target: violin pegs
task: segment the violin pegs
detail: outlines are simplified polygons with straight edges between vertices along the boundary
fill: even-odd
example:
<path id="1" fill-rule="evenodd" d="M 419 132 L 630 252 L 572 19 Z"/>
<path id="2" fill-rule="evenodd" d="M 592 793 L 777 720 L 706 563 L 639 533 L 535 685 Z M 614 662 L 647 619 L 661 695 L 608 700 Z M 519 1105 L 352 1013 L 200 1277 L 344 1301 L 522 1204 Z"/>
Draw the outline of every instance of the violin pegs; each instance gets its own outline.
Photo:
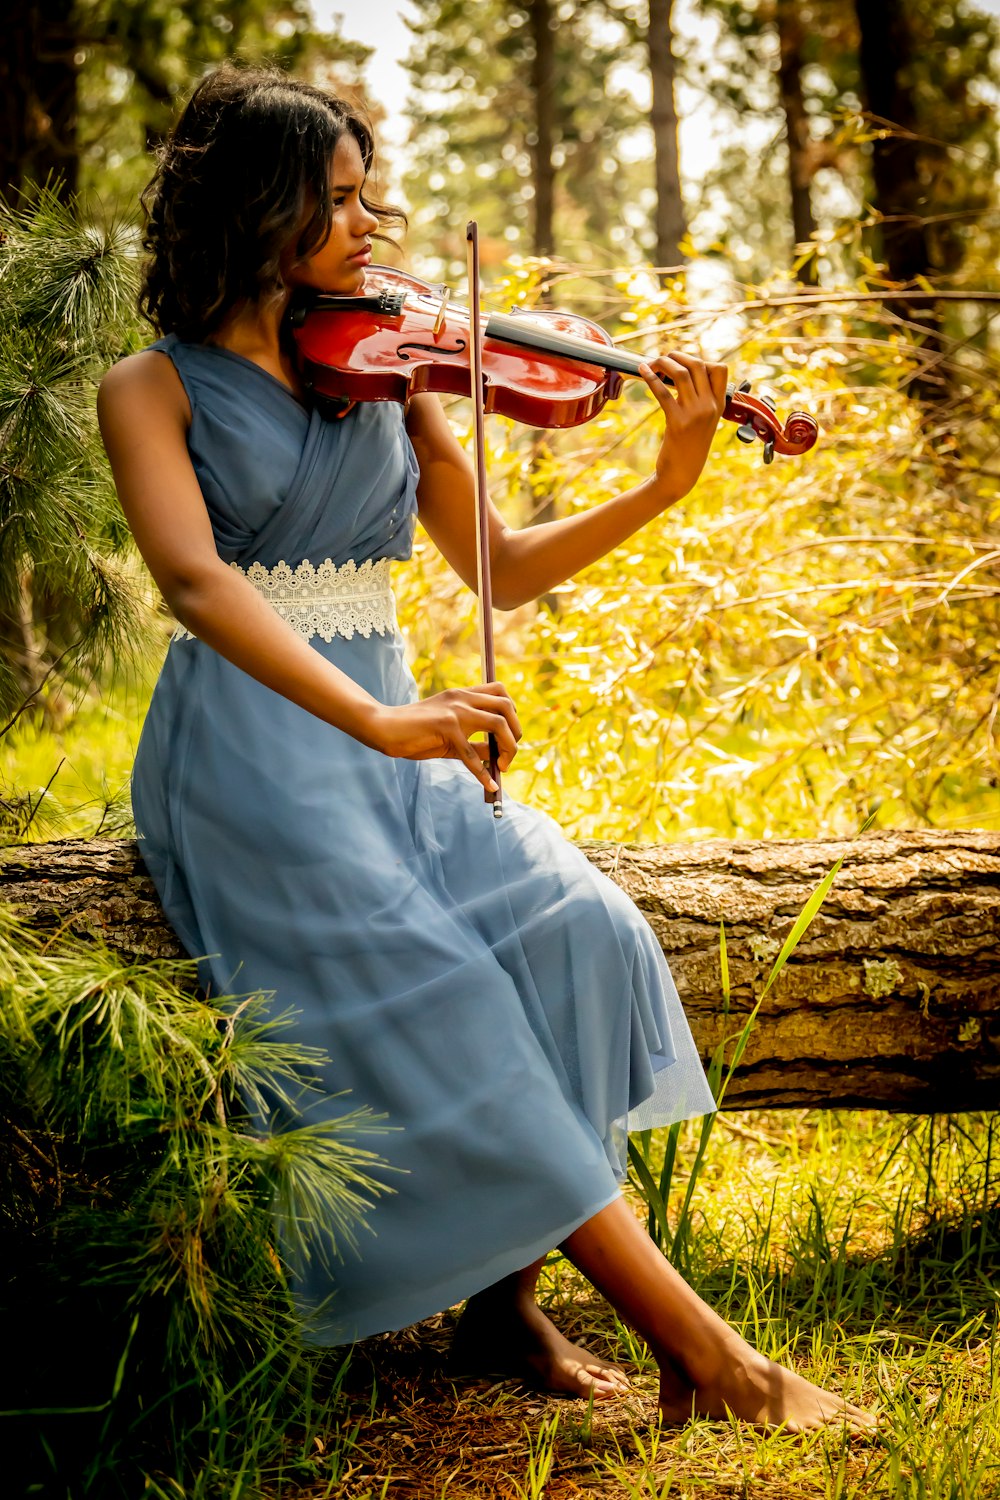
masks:
<path id="1" fill-rule="evenodd" d="M 773 460 L 775 448 L 775 444 L 773 439 L 769 439 L 765 443 L 763 451 L 763 460 L 764 464 L 769 465 Z"/>
<path id="2" fill-rule="evenodd" d="M 736 436 L 742 443 L 747 444 L 754 443 L 758 437 L 752 421 L 749 419 L 737 428 Z M 727 394 L 731 399 L 731 395 L 741 395 L 750 393 L 752 383 L 749 379 L 745 378 L 736 383 L 731 381 Z"/>

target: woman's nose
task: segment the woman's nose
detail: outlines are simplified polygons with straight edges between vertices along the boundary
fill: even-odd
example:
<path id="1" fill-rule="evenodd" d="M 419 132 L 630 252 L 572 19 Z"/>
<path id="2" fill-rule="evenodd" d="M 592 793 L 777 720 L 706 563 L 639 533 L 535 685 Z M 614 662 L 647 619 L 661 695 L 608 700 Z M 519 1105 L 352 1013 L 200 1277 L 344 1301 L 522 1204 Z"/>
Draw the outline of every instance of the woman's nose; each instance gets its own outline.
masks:
<path id="1" fill-rule="evenodd" d="M 358 232 L 362 234 L 369 233 L 378 227 L 379 223 L 377 216 L 372 213 L 365 205 L 359 203 L 358 226 Z"/>

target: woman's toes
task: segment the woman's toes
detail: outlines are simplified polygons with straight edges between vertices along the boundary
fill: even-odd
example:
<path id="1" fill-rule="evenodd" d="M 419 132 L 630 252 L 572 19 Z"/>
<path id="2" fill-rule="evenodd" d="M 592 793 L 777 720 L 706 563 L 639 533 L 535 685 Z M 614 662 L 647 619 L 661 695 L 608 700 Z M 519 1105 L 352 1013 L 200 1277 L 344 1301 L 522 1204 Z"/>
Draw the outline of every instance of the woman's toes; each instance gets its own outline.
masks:
<path id="1" fill-rule="evenodd" d="M 630 1384 L 624 1373 L 616 1368 L 604 1366 L 598 1363 L 592 1363 L 578 1368 L 576 1378 L 586 1391 L 593 1391 L 595 1398 L 611 1397 L 622 1394 L 630 1388 Z"/>

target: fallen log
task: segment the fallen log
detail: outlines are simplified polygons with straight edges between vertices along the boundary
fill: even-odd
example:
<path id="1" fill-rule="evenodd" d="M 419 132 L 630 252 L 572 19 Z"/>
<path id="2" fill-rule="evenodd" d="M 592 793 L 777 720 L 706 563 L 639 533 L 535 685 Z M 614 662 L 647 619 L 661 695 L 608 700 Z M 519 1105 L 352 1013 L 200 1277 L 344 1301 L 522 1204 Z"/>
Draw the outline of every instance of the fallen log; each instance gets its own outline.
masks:
<path id="1" fill-rule="evenodd" d="M 873 833 L 854 839 L 653 846 L 582 843 L 585 855 L 624 889 L 650 921 L 676 978 L 699 1048 L 707 1060 L 721 1040 L 738 1034 L 798 913 L 837 858 L 845 859 L 825 902 L 760 1010 L 746 1052 L 726 1095 L 727 1107 L 839 1106 L 902 1109 L 923 1112 L 993 1108 L 1000 1104 L 1000 833 L 914 831 Z M 99 933 L 110 946 L 134 957 L 171 957 L 180 953 L 133 842 L 94 840 L 15 847 L 0 852 L 0 898 L 39 929 Z M 729 1013 L 721 998 L 719 928 L 724 920 L 731 985 Z"/>

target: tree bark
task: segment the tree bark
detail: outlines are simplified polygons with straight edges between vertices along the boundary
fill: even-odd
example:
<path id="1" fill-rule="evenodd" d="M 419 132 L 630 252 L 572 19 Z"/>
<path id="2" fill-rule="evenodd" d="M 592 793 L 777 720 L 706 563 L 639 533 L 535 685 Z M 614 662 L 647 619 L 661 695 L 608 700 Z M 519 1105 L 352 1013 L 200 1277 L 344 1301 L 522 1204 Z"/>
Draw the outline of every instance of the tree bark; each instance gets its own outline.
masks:
<path id="1" fill-rule="evenodd" d="M 706 1061 L 720 1042 L 739 1033 L 800 910 L 838 857 L 845 860 L 826 901 L 767 997 L 725 1101 L 728 1107 L 840 1106 L 894 1108 L 922 1112 L 992 1108 L 1000 1104 L 1000 834 L 920 831 L 871 834 L 854 840 L 780 841 L 658 846 L 582 844 L 585 855 L 622 887 L 649 920 L 672 969 L 700 1050 Z M 132 841 L 67 841 L 11 848 L 0 853 L 0 897 L 37 929 L 94 932 L 129 957 L 171 957 L 180 952 Z M 721 998 L 719 925 L 724 920 L 732 996 L 727 1017 Z"/>
<path id="2" fill-rule="evenodd" d="M 554 168 L 553 164 L 555 87 L 553 18 L 550 0 L 530 0 L 528 8 L 533 46 L 531 81 L 535 119 L 533 151 L 534 165 L 534 236 L 533 253 L 540 258 L 554 255 Z"/>
<path id="3" fill-rule="evenodd" d="M 680 247 L 686 228 L 679 173 L 678 128 L 674 91 L 675 65 L 672 50 L 672 0 L 649 0 L 647 38 L 651 84 L 651 124 L 654 144 L 656 265 L 661 268 L 677 267 L 683 259 Z"/>
<path id="4" fill-rule="evenodd" d="M 779 91 L 786 124 L 791 206 L 796 254 L 810 243 L 817 225 L 811 206 L 811 184 L 813 174 L 809 120 L 805 107 L 802 85 L 803 23 L 797 0 L 777 0 L 775 17 L 779 41 Z M 813 254 L 798 267 L 797 276 L 802 285 L 814 286 L 818 284 L 817 259 Z"/>

